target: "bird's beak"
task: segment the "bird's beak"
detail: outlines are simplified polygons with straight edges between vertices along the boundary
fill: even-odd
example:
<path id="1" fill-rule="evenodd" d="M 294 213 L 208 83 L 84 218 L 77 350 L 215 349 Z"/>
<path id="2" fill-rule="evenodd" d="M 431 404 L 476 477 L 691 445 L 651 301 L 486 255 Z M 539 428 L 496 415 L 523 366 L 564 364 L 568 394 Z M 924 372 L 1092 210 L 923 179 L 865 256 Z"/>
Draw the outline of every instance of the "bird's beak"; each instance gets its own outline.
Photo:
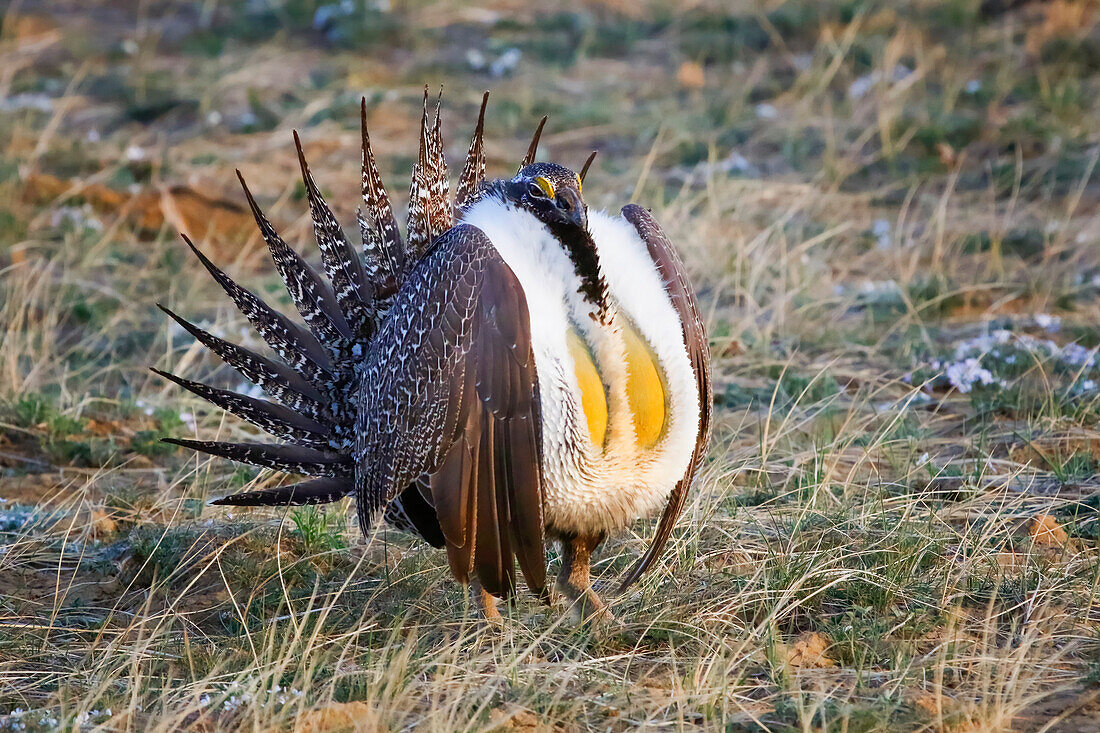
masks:
<path id="1" fill-rule="evenodd" d="M 587 229 L 587 210 L 580 193 L 571 189 L 565 189 L 558 194 L 558 207 L 564 219 L 570 223 L 586 231 Z"/>

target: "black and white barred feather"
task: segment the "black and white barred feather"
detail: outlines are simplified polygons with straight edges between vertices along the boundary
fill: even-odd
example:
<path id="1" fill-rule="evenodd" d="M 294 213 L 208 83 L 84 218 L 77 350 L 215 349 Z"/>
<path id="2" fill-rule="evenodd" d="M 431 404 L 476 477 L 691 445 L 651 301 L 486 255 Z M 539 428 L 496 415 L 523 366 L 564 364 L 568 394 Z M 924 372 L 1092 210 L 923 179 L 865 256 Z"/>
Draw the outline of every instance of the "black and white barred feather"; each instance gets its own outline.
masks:
<path id="1" fill-rule="evenodd" d="M 428 90 L 425 86 L 418 157 L 414 166 L 410 188 L 407 224 L 407 248 L 410 259 L 415 261 L 421 258 L 435 238 L 450 228 L 453 218 L 453 205 L 450 200 L 446 166 L 441 133 L 441 89 L 432 126 L 428 126 Z"/>

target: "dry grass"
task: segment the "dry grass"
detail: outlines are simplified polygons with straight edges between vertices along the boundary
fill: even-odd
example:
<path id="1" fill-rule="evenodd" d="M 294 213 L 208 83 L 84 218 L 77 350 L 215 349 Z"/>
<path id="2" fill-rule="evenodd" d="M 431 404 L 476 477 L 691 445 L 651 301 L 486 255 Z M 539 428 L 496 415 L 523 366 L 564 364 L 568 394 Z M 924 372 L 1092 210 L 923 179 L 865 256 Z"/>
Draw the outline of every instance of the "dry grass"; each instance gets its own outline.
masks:
<path id="1" fill-rule="evenodd" d="M 1100 369 L 1086 360 L 1100 342 L 1100 194 L 1097 186 L 1096 12 L 1064 1 L 983 17 L 974 2 L 852 3 L 572 3 L 536 12 L 495 2 L 475 10 L 453 2 L 396 3 L 392 12 L 362 10 L 310 29 L 318 3 L 177 3 L 129 5 L 105 0 L 89 6 L 24 2 L 8 9 L 0 39 L 0 666 L 0 730 L 396 730 L 619 729 L 980 731 L 1089 729 L 1099 705 L 1089 686 L 1099 675 Z M 545 151 L 566 164 L 603 150 L 585 191 L 590 204 L 612 207 L 633 199 L 652 206 L 683 251 L 702 295 L 716 358 L 717 423 L 710 460 L 661 565 L 613 605 L 620 628 L 578 628 L 564 611 L 518 599 L 501 631 L 483 628 L 440 554 L 391 531 L 360 538 L 348 509 L 230 512 L 202 504 L 207 497 L 284 478 L 190 457 L 157 444 L 159 435 L 245 436 L 251 431 L 150 376 L 149 364 L 234 386 L 237 380 L 158 315 L 158 300 L 236 338 L 244 323 L 179 246 L 174 230 L 186 228 L 233 274 L 276 298 L 277 281 L 241 223 L 231 169 L 241 167 L 287 234 L 311 253 L 288 129 L 302 128 L 314 169 L 348 224 L 356 202 L 357 98 L 367 93 L 381 162 L 405 179 L 423 81 L 448 84 L 448 141 L 459 156 L 483 87 L 493 88 L 490 168 L 509 171 L 537 117 L 552 114 Z M 596 573 L 607 586 L 646 545 L 650 523 L 602 548 Z M 468 49 L 492 62 L 515 44 L 524 54 L 511 74 L 491 79 Z"/>

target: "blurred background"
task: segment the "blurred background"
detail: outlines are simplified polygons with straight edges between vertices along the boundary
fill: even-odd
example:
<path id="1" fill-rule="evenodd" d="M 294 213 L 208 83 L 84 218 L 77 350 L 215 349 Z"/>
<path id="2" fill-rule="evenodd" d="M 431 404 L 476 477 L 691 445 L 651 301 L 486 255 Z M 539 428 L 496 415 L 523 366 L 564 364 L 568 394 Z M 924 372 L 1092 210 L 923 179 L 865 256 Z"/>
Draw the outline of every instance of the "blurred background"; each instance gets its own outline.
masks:
<path id="1" fill-rule="evenodd" d="M 133 368 L 163 348 L 164 325 L 152 301 L 197 301 L 208 317 L 228 313 L 175 236 L 186 232 L 224 266 L 254 269 L 266 260 L 232 171 L 239 168 L 289 240 L 306 246 L 310 238 L 290 132 L 298 129 L 326 195 L 351 231 L 358 199 L 358 106 L 364 97 L 378 161 L 401 208 L 416 147 L 423 87 L 444 88 L 444 134 L 454 173 L 466 149 L 483 89 L 492 90 L 487 123 L 489 174 L 511 173 L 540 117 L 550 115 L 541 155 L 578 168 L 590 150 L 600 151 L 585 194 L 591 206 L 616 208 L 633 200 L 659 210 L 709 295 L 717 345 L 731 354 L 780 345 L 780 354 L 838 324 L 902 316 L 906 328 L 930 316 L 1041 312 L 1095 298 L 1100 280 L 1095 168 L 1098 148 L 1097 91 L 1100 50 L 1095 2 L 1006 0 L 882 3 L 855 0 L 743 2 L 649 0 L 552 3 L 350 0 L 57 1 L 4 3 L 0 64 L 0 261 L 15 277 L 4 284 L 8 324 L 41 320 L 24 306 L 31 289 L 49 301 L 51 328 L 9 331 L 0 365 L 0 387 L 8 396 L 61 390 L 49 399 L 78 410 L 87 388 L 134 400 L 149 377 Z"/>
<path id="2" fill-rule="evenodd" d="M 541 154 L 577 168 L 591 149 L 600 150 L 586 198 L 594 206 L 673 205 L 670 225 L 694 217 L 678 234 L 694 265 L 731 273 L 722 296 L 745 307 L 721 328 L 735 348 L 800 334 L 787 318 L 791 288 L 818 299 L 851 294 L 906 309 L 905 297 L 962 299 L 980 306 L 996 300 L 990 283 L 1017 279 L 1040 309 L 1100 285 L 1092 246 L 1100 240 L 1096 222 L 1097 80 L 1100 56 L 1095 2 L 1005 0 L 885 3 L 859 1 L 675 2 L 671 0 L 529 3 L 390 2 L 386 0 L 20 1 L 4 3 L 0 83 L 0 263 L 79 257 L 91 281 L 127 292 L 114 299 L 92 289 L 65 308 L 59 326 L 105 331 L 96 370 L 114 371 L 126 342 L 140 339 L 153 297 L 191 289 L 194 270 L 174 234 L 180 230 L 205 245 L 219 262 L 257 266 L 260 247 L 232 172 L 238 167 L 294 242 L 307 232 L 289 131 L 297 129 L 328 197 L 350 228 L 358 197 L 358 104 L 365 96 L 375 148 L 392 194 L 403 201 L 416 142 L 423 86 L 444 87 L 445 138 L 454 169 L 464 153 L 483 89 L 492 90 L 487 125 L 490 174 L 510 173 L 542 114 L 551 116 Z M 8 347 L 7 390 L 42 387 L 48 365 L 39 363 L 30 376 Z M 774 233 L 786 240 L 782 271 L 761 278 Z"/>
<path id="3" fill-rule="evenodd" d="M 1097 533 L 1100 307 L 1100 9 L 1094 0 L 623 0 L 465 3 L 454 0 L 18 0 L 0 3 L 0 535 L 0 571 L 20 585 L 0 588 L 0 612 L 29 624 L 0 641 L 15 676 L 0 678 L 0 701 L 51 706 L 71 684 L 89 715 L 126 684 L 129 668 L 95 668 L 117 688 L 85 686 L 81 641 L 55 650 L 38 627 L 137 629 L 146 602 L 166 611 L 153 621 L 157 634 L 200 628 L 209 647 L 178 694 L 210 692 L 209 670 L 251 669 L 239 628 L 279 628 L 277 601 L 237 619 L 229 595 L 272 593 L 269 549 L 280 514 L 231 515 L 201 503 L 234 487 L 283 480 L 263 472 L 194 458 L 156 441 L 161 435 L 246 438 L 256 433 L 148 373 L 149 365 L 232 388 L 241 379 L 202 351 L 154 307 L 158 301 L 221 335 L 255 346 L 241 319 L 176 234 L 184 231 L 237 280 L 288 307 L 236 183 L 238 168 L 289 243 L 317 259 L 290 131 L 299 130 L 314 173 L 353 241 L 359 193 L 359 104 L 365 97 L 373 149 L 400 212 L 416 147 L 424 85 L 443 90 L 443 133 L 455 179 L 485 90 L 491 91 L 486 124 L 489 175 L 512 174 L 540 117 L 550 115 L 540 156 L 578 168 L 592 149 L 600 152 L 584 186 L 588 205 L 614 209 L 634 200 L 654 209 L 693 272 L 712 338 L 719 417 L 710 472 L 682 523 L 689 542 L 669 554 L 684 594 L 640 590 L 624 613 L 644 624 L 720 624 L 713 637 L 700 634 L 696 677 L 680 668 L 674 707 L 596 677 L 557 701 L 561 718 L 604 724 L 603 699 L 643 720 L 692 715 L 726 694 L 708 675 L 745 681 L 758 649 L 811 632 L 840 670 L 871 664 L 906 689 L 926 632 L 966 622 L 940 613 L 951 602 L 988 610 L 999 592 L 1031 608 L 1038 592 L 1014 558 L 1028 537 L 1094 554 L 1058 566 L 1059 582 L 1045 586 L 1056 627 L 1012 661 L 988 650 L 935 663 L 968 670 L 955 702 L 871 701 L 867 710 L 983 719 L 993 731 L 1033 702 L 1032 692 L 1096 673 L 1095 545 Z M 289 553 L 310 558 L 289 595 L 342 584 L 357 534 L 311 510 L 295 514 Z M 444 587 L 445 563 L 411 551 L 375 561 L 406 583 L 369 608 L 406 608 L 407 595 Z M 793 571 L 783 558 L 801 540 L 849 569 L 890 579 L 841 593 L 811 562 Z M 191 578 L 188 562 L 231 545 L 240 556 L 222 578 Z M 1015 663 L 1037 687 L 1000 688 L 996 711 L 969 703 Z M 780 704 L 778 671 L 752 696 L 790 724 L 802 713 Z M 452 588 L 446 602 L 413 618 L 438 625 L 462 617 L 460 594 Z M 640 549 L 646 529 L 608 547 L 612 571 Z M 406 726 L 421 690 L 409 675 L 392 718 Z M 933 521 L 922 513 L 966 496 L 988 502 Z M 503 699 L 540 711 L 537 693 L 503 684 Z M 469 714 L 462 682 L 451 686 L 449 725 Z M 414 658 L 429 657 L 446 643 L 425 632 Z M 670 668 L 652 659 L 625 673 L 662 676 Z M 975 632 L 998 638 L 1005 613 Z M 172 588 L 203 588 L 176 607 Z M 898 544 L 880 532 L 883 521 L 910 539 Z M 374 589 L 374 570 L 356 577 L 354 589 Z M 722 646 L 724 634 L 748 640 L 736 652 Z M 586 646 L 572 662 L 593 670 Z M 370 658 L 362 668 L 386 669 L 386 658 Z M 76 540 L 85 560 L 69 564 Z M 806 526 L 806 511 L 829 516 Z"/>

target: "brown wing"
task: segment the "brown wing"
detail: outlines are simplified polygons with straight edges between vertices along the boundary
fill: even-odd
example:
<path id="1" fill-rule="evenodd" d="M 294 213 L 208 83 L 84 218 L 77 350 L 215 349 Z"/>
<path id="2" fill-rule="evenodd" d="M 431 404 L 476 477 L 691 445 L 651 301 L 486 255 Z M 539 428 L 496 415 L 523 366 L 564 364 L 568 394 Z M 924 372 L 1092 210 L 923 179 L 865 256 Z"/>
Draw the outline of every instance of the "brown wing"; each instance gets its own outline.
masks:
<path id="1" fill-rule="evenodd" d="M 661 277 L 672 304 L 678 314 L 683 325 L 684 342 L 696 376 L 700 407 L 697 443 L 683 477 L 673 489 L 669 502 L 659 522 L 655 536 L 648 550 L 629 570 L 622 579 L 619 591 L 625 590 L 648 570 L 660 555 L 684 506 L 691 483 L 706 454 L 710 435 L 711 394 L 709 345 L 696 297 L 679 256 L 658 223 L 647 210 L 632 203 L 621 210 L 622 216 L 633 225 L 647 247 Z"/>
<path id="2" fill-rule="evenodd" d="M 541 450 L 539 402 L 527 304 L 518 280 L 482 230 L 461 223 L 443 234 L 408 276 L 371 346 L 361 384 L 363 397 L 358 418 L 355 466 L 359 519 L 364 528 L 369 527 L 377 513 L 410 483 L 427 474 L 430 493 L 446 543 L 452 570 L 464 582 L 473 571 L 489 592 L 504 596 L 514 591 L 516 559 L 531 589 L 544 594 L 545 574 L 540 466 Z"/>

